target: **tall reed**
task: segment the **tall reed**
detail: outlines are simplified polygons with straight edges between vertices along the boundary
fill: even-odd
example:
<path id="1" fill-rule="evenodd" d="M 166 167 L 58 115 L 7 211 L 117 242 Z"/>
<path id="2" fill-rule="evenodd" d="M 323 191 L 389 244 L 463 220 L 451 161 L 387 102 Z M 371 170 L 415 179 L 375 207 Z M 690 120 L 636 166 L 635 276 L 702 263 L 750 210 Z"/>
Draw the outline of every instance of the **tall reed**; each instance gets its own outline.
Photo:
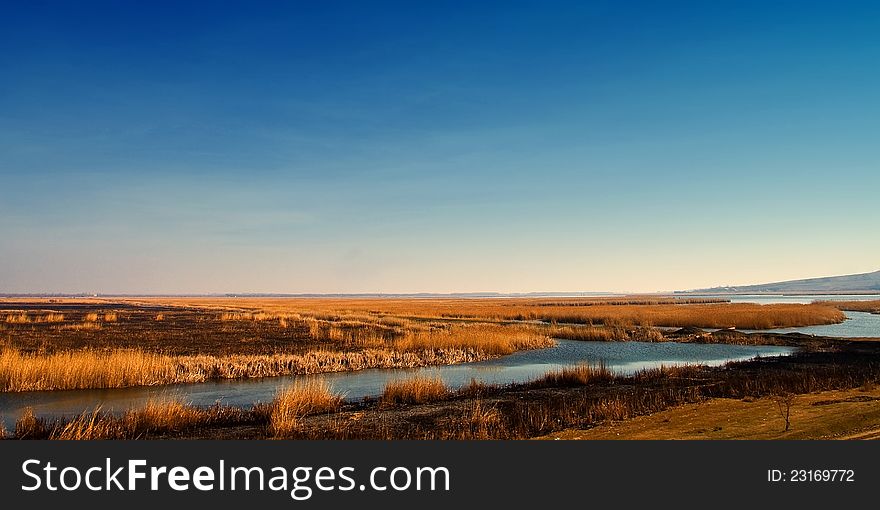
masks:
<path id="1" fill-rule="evenodd" d="M 415 404 L 429 402 L 443 399 L 450 394 L 449 390 L 439 377 L 417 377 L 408 379 L 392 381 L 386 384 L 382 396 L 382 402 L 389 404 Z"/>
<path id="2" fill-rule="evenodd" d="M 156 434 L 170 434 L 218 425 L 232 425 L 240 423 L 253 422 L 257 416 L 251 412 L 231 407 L 217 405 L 206 408 L 198 408 L 175 398 L 159 398 L 150 400 L 142 407 L 132 409 L 120 414 L 105 412 L 100 406 L 70 418 L 63 418 L 52 420 L 37 418 L 31 408 L 27 408 L 16 423 L 14 438 L 23 439 L 94 440 L 99 439 L 141 439 Z"/>
<path id="3" fill-rule="evenodd" d="M 609 382 L 614 380 L 615 376 L 612 371 L 608 369 L 604 363 L 596 364 L 579 364 L 574 366 L 564 367 L 558 370 L 552 371 L 530 383 L 529 386 L 536 387 L 564 387 L 584 385 L 592 383 L 603 382 Z"/>
<path id="4" fill-rule="evenodd" d="M 455 348 L 404 352 L 382 349 L 370 349 L 354 352 L 320 350 L 299 354 L 231 355 L 224 356 L 190 355 L 171 356 L 134 350 L 94 351 L 66 351 L 49 354 L 30 354 L 7 348 L 0 350 L 0 392 L 122 387 L 201 382 L 212 379 L 246 378 L 347 371 L 371 368 L 413 368 L 431 365 L 444 365 L 484 360 L 488 356 L 475 351 Z"/>
<path id="5" fill-rule="evenodd" d="M 290 386 L 281 390 L 270 405 L 269 424 L 269 432 L 277 437 L 288 436 L 296 431 L 302 418 L 309 415 L 336 411 L 342 403 L 342 396 L 332 392 L 329 384 L 322 380 L 309 380 L 305 382 L 297 382 Z"/>

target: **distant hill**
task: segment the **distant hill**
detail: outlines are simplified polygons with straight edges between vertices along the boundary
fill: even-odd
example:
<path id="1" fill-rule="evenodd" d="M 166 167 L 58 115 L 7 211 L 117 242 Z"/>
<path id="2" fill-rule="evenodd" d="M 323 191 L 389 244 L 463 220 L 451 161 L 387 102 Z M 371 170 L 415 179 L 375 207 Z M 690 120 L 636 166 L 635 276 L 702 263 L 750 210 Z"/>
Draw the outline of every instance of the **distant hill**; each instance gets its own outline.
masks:
<path id="1" fill-rule="evenodd" d="M 719 293 L 803 293 L 807 294 L 816 293 L 861 293 L 880 292 L 880 270 L 871 273 L 804 279 L 754 285 L 718 287 L 686 291 L 682 293 L 714 294 Z"/>

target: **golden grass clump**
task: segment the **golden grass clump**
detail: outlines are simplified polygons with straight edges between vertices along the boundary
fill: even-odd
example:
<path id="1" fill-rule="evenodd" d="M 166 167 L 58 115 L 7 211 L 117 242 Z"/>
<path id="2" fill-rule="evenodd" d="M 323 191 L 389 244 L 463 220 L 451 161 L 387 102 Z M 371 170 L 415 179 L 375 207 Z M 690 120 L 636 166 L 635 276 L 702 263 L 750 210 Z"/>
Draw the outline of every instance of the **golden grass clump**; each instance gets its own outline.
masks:
<path id="1" fill-rule="evenodd" d="M 54 323 L 64 322 L 64 314 L 58 313 L 48 313 L 39 318 L 39 322 Z"/>
<path id="2" fill-rule="evenodd" d="M 116 322 L 118 319 L 118 314 L 115 312 L 108 312 L 103 315 L 103 318 L 104 322 Z"/>
<path id="3" fill-rule="evenodd" d="M 85 315 L 84 320 L 86 322 L 97 322 L 99 319 L 99 314 L 97 313 L 89 313 Z"/>
<path id="4" fill-rule="evenodd" d="M 102 329 L 101 323 L 96 322 L 83 322 L 81 323 L 69 324 L 65 324 L 56 328 L 63 330 L 85 331 L 90 330 L 98 330 Z"/>
<path id="5" fill-rule="evenodd" d="M 625 329 L 605 326 L 560 326 L 552 325 L 548 327 L 550 336 L 554 338 L 582 341 L 620 341 L 627 340 L 628 336 Z"/>
<path id="6" fill-rule="evenodd" d="M 600 382 L 608 382 L 614 380 L 614 374 L 606 367 L 604 363 L 594 364 L 584 364 L 586 363 L 573 366 L 563 367 L 562 369 L 550 372 L 532 382 L 531 385 L 538 387 L 564 387 L 577 386 Z"/>
<path id="7" fill-rule="evenodd" d="M 383 402 L 389 404 L 415 404 L 429 402 L 443 399 L 450 394 L 449 390 L 439 377 L 415 377 L 415 378 L 393 381 L 390 382 L 385 386 L 382 397 Z"/>
<path id="8" fill-rule="evenodd" d="M 22 324 L 30 322 L 30 318 L 27 313 L 16 313 L 14 314 L 7 314 L 5 320 L 6 323 L 15 324 Z"/>
<path id="9" fill-rule="evenodd" d="M 162 313 L 158 313 L 155 317 L 154 321 L 160 322 L 165 320 L 165 315 Z"/>
<path id="10" fill-rule="evenodd" d="M 225 312 L 219 315 L 219 320 L 223 321 L 244 320 L 246 314 L 248 321 L 250 318 L 250 314 L 237 313 L 229 312 Z"/>
<path id="11" fill-rule="evenodd" d="M 46 430 L 46 426 L 44 421 L 36 417 L 33 408 L 27 407 L 20 418 L 16 421 L 14 432 L 14 437 L 21 439 L 24 439 L 43 436 Z"/>
<path id="12" fill-rule="evenodd" d="M 456 392 L 459 395 L 469 397 L 482 397 L 493 391 L 498 389 L 498 386 L 492 385 L 472 377 L 469 383 L 459 388 Z"/>
<path id="13" fill-rule="evenodd" d="M 141 408 L 129 411 L 124 415 L 126 424 L 130 429 L 138 431 L 172 431 L 187 428 L 197 424 L 204 420 L 204 411 L 175 398 L 166 398 L 162 399 L 151 399 Z"/>
<path id="14" fill-rule="evenodd" d="M 70 420 L 62 422 L 51 428 L 49 435 L 49 439 L 64 440 L 85 440 L 108 439 L 117 437 L 121 434 L 118 428 L 118 424 L 115 420 L 107 419 L 99 406 L 90 412 L 84 412 Z"/>
<path id="15" fill-rule="evenodd" d="M 276 437 L 288 436 L 298 430 L 301 418 L 308 415 L 331 412 L 337 410 L 342 404 L 342 396 L 332 392 L 330 386 L 326 381 L 313 379 L 305 382 L 298 382 L 280 391 L 270 405 L 269 418 L 269 431 Z"/>

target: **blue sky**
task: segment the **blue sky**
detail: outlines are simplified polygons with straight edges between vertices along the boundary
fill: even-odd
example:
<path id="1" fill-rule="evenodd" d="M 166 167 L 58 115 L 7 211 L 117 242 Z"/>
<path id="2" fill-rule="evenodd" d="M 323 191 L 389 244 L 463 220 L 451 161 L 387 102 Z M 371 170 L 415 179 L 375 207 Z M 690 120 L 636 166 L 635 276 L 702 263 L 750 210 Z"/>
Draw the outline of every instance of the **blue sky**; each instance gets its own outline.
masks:
<path id="1" fill-rule="evenodd" d="M 219 3 L 29 2 L 6 6 L 0 21 L 0 292 L 273 292 L 654 291 L 880 270 L 880 153 L 880 37 L 880 6 L 871 2 L 737 2 L 399 2 Z"/>

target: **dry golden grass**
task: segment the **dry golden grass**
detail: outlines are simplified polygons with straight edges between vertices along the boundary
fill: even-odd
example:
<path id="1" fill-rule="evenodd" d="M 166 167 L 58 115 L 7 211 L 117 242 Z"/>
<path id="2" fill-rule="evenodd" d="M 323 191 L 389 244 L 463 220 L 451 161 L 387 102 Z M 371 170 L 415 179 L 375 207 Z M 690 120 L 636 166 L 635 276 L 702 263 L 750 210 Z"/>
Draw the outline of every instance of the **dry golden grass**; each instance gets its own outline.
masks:
<path id="1" fill-rule="evenodd" d="M 625 328 L 606 326 L 550 326 L 549 333 L 554 338 L 583 341 L 617 341 L 626 340 L 628 336 Z"/>
<path id="2" fill-rule="evenodd" d="M 201 382 L 213 379 L 251 378 L 347 371 L 371 368 L 413 368 L 432 365 L 443 365 L 484 360 L 487 355 L 464 349 L 441 349 L 412 352 L 372 349 L 355 352 L 331 351 L 313 351 L 303 354 L 236 355 L 222 356 L 172 356 L 133 350 L 99 351 L 68 351 L 50 354 L 27 354 L 11 349 L 2 349 L 0 353 L 0 391 L 14 392 L 23 391 L 126 387 Z"/>
<path id="3" fill-rule="evenodd" d="M 224 321 L 251 320 L 252 314 L 250 313 L 228 312 L 224 312 L 219 316 L 219 320 Z"/>
<path id="4" fill-rule="evenodd" d="M 49 433 L 49 438 L 59 440 L 92 440 L 113 438 L 118 436 L 116 420 L 106 419 L 99 406 L 90 412 L 85 412 L 69 421 L 61 423 L 51 429 Z"/>
<path id="5" fill-rule="evenodd" d="M 348 298 L 172 298 L 138 300 L 168 305 L 204 307 L 210 309 L 239 307 L 269 314 L 292 313 L 329 318 L 360 315 L 372 319 L 389 316 L 398 320 L 425 319 L 445 320 L 450 318 L 489 321 L 538 320 L 549 322 L 585 324 L 618 324 L 630 326 L 651 326 L 758 329 L 766 329 L 838 323 L 846 317 L 833 306 L 822 304 L 788 304 L 720 303 L 715 300 L 687 300 L 656 297 L 634 297 L 630 298 L 488 298 L 484 299 L 440 298 L 405 298 L 383 299 Z"/>
<path id="6" fill-rule="evenodd" d="M 529 384 L 536 387 L 563 387 L 584 385 L 599 382 L 607 382 L 612 381 L 615 377 L 613 373 L 602 363 L 598 364 L 581 364 L 550 372 Z"/>
<path id="7" fill-rule="evenodd" d="M 665 340 L 662 332 L 652 327 L 643 326 L 629 327 L 618 324 L 610 323 L 603 326 L 563 326 L 552 324 L 546 326 L 546 333 L 554 338 L 582 341 L 629 341 L 660 342 Z"/>
<path id="8" fill-rule="evenodd" d="M 7 314 L 5 320 L 6 323 L 15 324 L 20 324 L 29 323 L 30 319 L 27 313 L 16 313 L 14 314 Z"/>
<path id="9" fill-rule="evenodd" d="M 130 410 L 120 415 L 114 415 L 103 411 L 100 406 L 69 419 L 61 419 L 50 422 L 36 417 L 32 409 L 28 407 L 16 423 L 14 438 L 21 439 L 91 440 L 108 439 L 137 439 L 152 434 L 172 433 L 217 424 L 232 424 L 253 418 L 246 411 L 229 407 L 215 406 L 205 409 L 195 407 L 174 398 L 164 398 L 148 401 L 143 407 Z"/>
<path id="10" fill-rule="evenodd" d="M 382 396 L 382 402 L 389 404 L 415 404 L 441 400 L 450 394 L 449 390 L 439 377 L 430 378 L 428 377 L 417 377 L 408 379 L 389 382 L 385 387 Z"/>
<path id="11" fill-rule="evenodd" d="M 499 389 L 499 386 L 486 383 L 475 378 L 471 378 L 468 384 L 461 387 L 455 392 L 459 395 L 470 397 L 482 397 L 490 393 Z"/>
<path id="12" fill-rule="evenodd" d="M 340 346 L 362 348 L 388 348 L 404 352 L 428 350 L 459 349 L 468 349 L 491 355 L 509 354 L 518 350 L 550 347 L 554 344 L 547 332 L 532 325 L 513 325 L 489 323 L 414 322 L 403 319 L 392 319 L 376 317 L 343 315 L 331 317 L 308 317 L 297 320 L 308 328 L 310 338 L 317 341 L 333 343 Z"/>
<path id="13" fill-rule="evenodd" d="M 130 427 L 136 430 L 171 430 L 189 427 L 200 422 L 203 418 L 203 411 L 185 403 L 180 400 L 171 398 L 167 399 L 151 400 L 143 407 L 126 413 Z"/>
<path id="14" fill-rule="evenodd" d="M 36 417 L 33 408 L 27 407 L 15 424 L 14 437 L 22 439 L 25 439 L 39 436 L 40 432 L 44 429 L 44 423 Z"/>
<path id="15" fill-rule="evenodd" d="M 501 326 L 489 324 L 456 324 L 442 329 L 416 330 L 406 330 L 402 337 L 394 341 L 393 346 L 396 350 L 413 351 L 428 349 L 447 349 L 456 348 L 473 349 L 493 355 L 505 355 L 520 350 L 550 347 L 554 345 L 553 340 L 544 332 L 537 328 L 530 326 Z"/>
<path id="16" fill-rule="evenodd" d="M 873 313 L 876 314 L 880 314 L 880 300 L 855 300 L 851 301 L 816 301 L 813 303 L 822 305 L 835 307 L 841 310 Z"/>
<path id="17" fill-rule="evenodd" d="M 67 324 L 59 326 L 58 329 L 65 330 L 85 331 L 90 330 L 98 330 L 102 329 L 101 323 L 95 322 L 83 322 L 81 323 Z"/>
<path id="18" fill-rule="evenodd" d="M 156 315 L 154 320 L 157 321 L 164 321 L 165 319 L 165 315 L 162 313 L 160 313 Z"/>
<path id="19" fill-rule="evenodd" d="M 496 407 L 486 405 L 480 400 L 475 400 L 470 406 L 463 418 L 464 426 L 467 430 L 465 435 L 470 439 L 481 440 L 492 439 L 494 437 L 494 431 L 502 426 L 502 415 Z"/>
<path id="20" fill-rule="evenodd" d="M 342 403 L 342 396 L 332 392 L 328 384 L 322 380 L 310 380 L 305 382 L 298 382 L 280 391 L 270 405 L 269 418 L 269 431 L 276 437 L 288 436 L 298 430 L 302 418 L 309 415 L 336 411 Z"/>
<path id="21" fill-rule="evenodd" d="M 14 313 L 10 314 L 7 314 L 5 318 L 5 322 L 11 324 L 25 324 L 33 322 L 36 323 L 52 323 L 63 322 L 64 318 L 64 314 L 58 313 L 47 313 L 40 315 L 36 315 L 32 317 L 26 313 Z"/>
<path id="22" fill-rule="evenodd" d="M 114 312 L 106 312 L 108 313 L 104 313 L 103 318 L 104 322 L 116 322 L 118 319 L 118 314 Z"/>
<path id="23" fill-rule="evenodd" d="M 97 313 L 89 313 L 85 315 L 84 320 L 86 322 L 97 322 L 99 319 L 99 314 Z"/>

